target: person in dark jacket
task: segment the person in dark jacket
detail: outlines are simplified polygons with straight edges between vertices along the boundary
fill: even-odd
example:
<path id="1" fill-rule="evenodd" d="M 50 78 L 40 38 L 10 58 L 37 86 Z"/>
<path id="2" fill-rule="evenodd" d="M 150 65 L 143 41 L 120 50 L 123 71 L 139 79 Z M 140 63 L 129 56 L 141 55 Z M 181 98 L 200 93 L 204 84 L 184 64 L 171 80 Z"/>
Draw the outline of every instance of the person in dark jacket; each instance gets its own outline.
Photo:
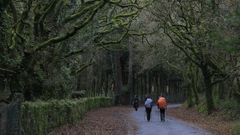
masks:
<path id="1" fill-rule="evenodd" d="M 132 104 L 136 111 L 138 110 L 139 104 L 139 100 L 137 95 L 135 95 L 133 100 Z"/>

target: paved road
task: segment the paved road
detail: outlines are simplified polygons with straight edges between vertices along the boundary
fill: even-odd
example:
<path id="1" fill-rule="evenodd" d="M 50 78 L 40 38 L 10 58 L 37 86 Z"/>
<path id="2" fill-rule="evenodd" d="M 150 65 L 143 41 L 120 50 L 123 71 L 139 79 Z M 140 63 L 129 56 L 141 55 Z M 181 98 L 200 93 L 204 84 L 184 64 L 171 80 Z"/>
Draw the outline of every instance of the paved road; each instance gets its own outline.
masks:
<path id="1" fill-rule="evenodd" d="M 139 128 L 137 132 L 137 135 L 213 135 L 199 128 L 193 126 L 189 124 L 182 121 L 176 119 L 172 117 L 167 116 L 165 122 L 160 122 L 159 113 L 159 112 L 156 106 L 154 106 L 152 110 L 151 118 L 150 122 L 147 122 L 147 121 L 144 114 L 145 111 L 143 107 L 140 107 L 138 111 L 135 111 L 131 114 L 133 118 L 135 118 Z M 176 107 L 180 106 L 178 105 L 170 105 L 169 108 Z"/>

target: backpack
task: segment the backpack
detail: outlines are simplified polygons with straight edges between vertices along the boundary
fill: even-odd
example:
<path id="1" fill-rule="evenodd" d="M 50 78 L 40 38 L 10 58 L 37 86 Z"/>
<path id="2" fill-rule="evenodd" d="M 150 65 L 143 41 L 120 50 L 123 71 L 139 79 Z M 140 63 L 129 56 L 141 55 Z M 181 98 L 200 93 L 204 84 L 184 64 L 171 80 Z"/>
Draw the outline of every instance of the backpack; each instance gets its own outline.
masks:
<path id="1" fill-rule="evenodd" d="M 149 98 L 147 98 L 144 104 L 146 106 L 144 107 L 151 108 L 152 106 L 152 104 L 153 100 Z"/>
<path id="2" fill-rule="evenodd" d="M 166 99 L 164 97 L 160 97 L 158 101 L 158 107 L 162 109 L 165 109 L 167 105 Z"/>

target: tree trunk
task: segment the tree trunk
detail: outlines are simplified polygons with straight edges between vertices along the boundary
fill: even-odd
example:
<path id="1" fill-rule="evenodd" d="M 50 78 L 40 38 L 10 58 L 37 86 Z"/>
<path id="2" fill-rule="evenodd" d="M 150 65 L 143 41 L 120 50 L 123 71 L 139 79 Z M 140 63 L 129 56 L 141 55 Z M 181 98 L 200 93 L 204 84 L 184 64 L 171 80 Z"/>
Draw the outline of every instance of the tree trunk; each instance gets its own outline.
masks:
<path id="1" fill-rule="evenodd" d="M 138 95 L 138 92 L 136 90 L 137 76 L 136 78 L 135 73 L 133 70 L 132 75 L 133 73 L 132 77 L 133 75 L 132 87 L 133 85 L 132 90 L 135 95 Z"/>
<path id="2" fill-rule="evenodd" d="M 134 94 L 137 94 L 133 92 L 133 45 L 129 43 L 129 49 L 128 47 L 129 51 L 129 59 L 128 74 L 128 90 L 130 93 L 129 101 L 132 101 L 132 98 Z"/>
<path id="3" fill-rule="evenodd" d="M 146 82 L 147 88 L 147 93 L 151 95 L 151 88 L 150 75 L 150 71 L 148 71 L 147 74 L 147 84 Z"/>
<path id="4" fill-rule="evenodd" d="M 158 81 L 158 76 L 157 71 L 154 76 L 155 90 L 156 96 L 159 96 L 160 95 Z"/>
<path id="5" fill-rule="evenodd" d="M 120 93 L 122 89 L 123 84 L 122 81 L 122 71 L 120 59 L 120 55 L 119 52 L 115 52 L 113 58 L 114 56 L 113 60 L 113 64 L 114 62 L 113 67 L 114 79 L 114 83 L 115 87 L 114 88 L 115 104 L 119 104 Z"/>
<path id="6" fill-rule="evenodd" d="M 145 72 L 144 74 L 144 78 L 142 79 L 144 79 L 143 83 L 144 89 L 143 88 L 144 94 L 145 95 L 149 94 L 147 92 L 147 76 Z"/>
<path id="7" fill-rule="evenodd" d="M 213 99 L 213 95 L 212 92 L 213 94 L 212 82 L 211 78 L 210 73 L 207 66 L 205 65 L 206 66 L 202 66 L 201 69 L 203 74 L 205 87 L 205 93 L 207 104 L 207 110 L 208 114 L 212 113 L 212 112 L 215 108 Z"/>
<path id="8" fill-rule="evenodd" d="M 198 71 L 195 71 L 193 81 L 194 81 L 193 84 L 193 89 L 195 100 L 195 104 L 199 105 L 197 104 L 199 104 L 199 100 L 197 88 L 198 84 L 197 85 L 198 81 Z M 196 66 L 196 70 L 199 70 L 197 68 Z"/>
<path id="9" fill-rule="evenodd" d="M 218 88 L 219 92 L 218 90 L 219 94 L 219 99 L 223 100 L 224 99 L 225 99 L 224 91 L 225 89 L 225 84 L 224 83 L 220 83 L 219 86 L 219 90 Z M 228 83 L 227 81 L 226 83 Z"/>
<path id="10" fill-rule="evenodd" d="M 192 67 L 191 65 L 191 71 L 190 69 L 191 73 L 191 86 L 195 101 L 195 104 L 198 104 L 199 103 L 199 99 L 197 91 L 197 85 L 198 81 L 197 83 L 198 78 L 197 80 L 198 75 L 198 71 L 197 67 Z"/>
<path id="11" fill-rule="evenodd" d="M 144 98 L 145 95 L 143 94 L 145 94 L 144 91 L 143 77 L 141 74 L 140 79 L 140 84 L 141 92 L 141 96 Z"/>
<path id="12" fill-rule="evenodd" d="M 192 92 L 191 84 L 190 83 L 190 87 L 187 88 L 187 103 L 189 108 L 193 106 Z"/>
<path id="13" fill-rule="evenodd" d="M 195 104 L 198 105 L 199 103 L 199 99 L 197 91 L 196 85 L 193 86 L 193 91 L 195 99 Z"/>
<path id="14" fill-rule="evenodd" d="M 107 73 L 106 72 L 105 76 L 106 74 L 105 79 L 104 85 L 105 83 L 104 92 L 105 96 L 108 96 L 108 86 L 109 78 Z"/>
<path id="15" fill-rule="evenodd" d="M 3 52 L 3 43 L 6 43 L 4 42 L 5 40 L 5 33 L 3 32 L 5 32 L 4 28 L 5 30 L 4 25 L 3 19 L 4 20 L 5 20 L 3 16 L 5 8 L 3 5 L 0 5 L 0 21 L 1 19 L 0 24 L 0 51 Z"/>

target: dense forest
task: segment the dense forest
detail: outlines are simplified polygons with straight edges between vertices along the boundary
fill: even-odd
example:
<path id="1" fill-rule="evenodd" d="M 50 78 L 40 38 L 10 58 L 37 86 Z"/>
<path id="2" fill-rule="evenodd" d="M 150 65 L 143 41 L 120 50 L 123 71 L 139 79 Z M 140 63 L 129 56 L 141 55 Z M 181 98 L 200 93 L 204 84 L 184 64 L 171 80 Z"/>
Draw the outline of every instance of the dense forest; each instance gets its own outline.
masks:
<path id="1" fill-rule="evenodd" d="M 0 101 L 8 104 L 19 98 L 23 101 L 31 101 L 57 99 L 68 99 L 75 96 L 80 97 L 108 96 L 114 98 L 115 104 L 129 104 L 134 95 L 139 95 L 142 101 L 148 93 L 155 98 L 164 93 L 171 102 L 180 102 L 185 101 L 188 107 L 198 106 L 202 110 L 209 114 L 218 109 L 226 108 L 234 111 L 234 117 L 239 117 L 240 89 L 240 62 L 240 47 L 240 0 L 235 0 L 0 0 Z"/>

